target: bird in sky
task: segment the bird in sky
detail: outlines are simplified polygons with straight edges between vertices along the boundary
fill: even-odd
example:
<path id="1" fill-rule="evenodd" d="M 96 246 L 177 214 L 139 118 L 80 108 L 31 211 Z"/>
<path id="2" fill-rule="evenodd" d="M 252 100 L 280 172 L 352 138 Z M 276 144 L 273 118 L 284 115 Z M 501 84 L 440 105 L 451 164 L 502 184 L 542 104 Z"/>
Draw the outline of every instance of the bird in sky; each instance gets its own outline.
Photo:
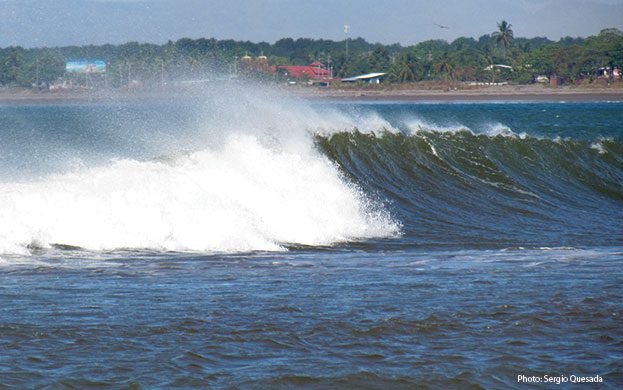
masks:
<path id="1" fill-rule="evenodd" d="M 441 25 L 436 23 L 433 23 L 440 28 L 445 29 L 449 29 L 450 27 L 445 25 Z"/>

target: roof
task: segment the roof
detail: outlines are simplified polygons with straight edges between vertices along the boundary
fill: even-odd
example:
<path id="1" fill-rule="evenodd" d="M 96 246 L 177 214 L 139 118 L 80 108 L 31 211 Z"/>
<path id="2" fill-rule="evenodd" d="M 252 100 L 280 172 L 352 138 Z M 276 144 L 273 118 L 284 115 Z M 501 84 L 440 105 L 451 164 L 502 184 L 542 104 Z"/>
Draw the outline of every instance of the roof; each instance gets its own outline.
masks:
<path id="1" fill-rule="evenodd" d="M 327 78 L 331 75 L 329 70 L 311 66 L 278 66 L 277 69 L 282 69 L 286 71 L 290 76 L 298 79 L 303 78 Z"/>
<path id="2" fill-rule="evenodd" d="M 388 73 L 380 72 L 374 72 L 376 73 L 371 73 L 342 79 L 343 82 L 349 82 L 353 81 L 367 80 L 381 77 L 387 74 Z"/>
<path id="3" fill-rule="evenodd" d="M 513 69 L 512 66 L 500 64 L 493 64 L 484 68 L 484 70 L 491 70 L 495 67 L 500 68 L 511 69 L 511 70 Z"/>
<path id="4" fill-rule="evenodd" d="M 308 65 L 314 67 L 323 67 L 324 69 L 325 65 L 324 64 L 318 61 L 315 61 L 313 62 L 312 63 Z"/>

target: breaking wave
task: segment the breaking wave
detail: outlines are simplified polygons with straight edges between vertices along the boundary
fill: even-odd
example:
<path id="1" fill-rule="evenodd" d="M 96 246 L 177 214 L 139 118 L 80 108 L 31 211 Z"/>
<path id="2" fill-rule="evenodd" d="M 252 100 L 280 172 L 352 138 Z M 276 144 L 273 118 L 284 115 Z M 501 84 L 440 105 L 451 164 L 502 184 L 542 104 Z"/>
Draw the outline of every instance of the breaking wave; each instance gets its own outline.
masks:
<path id="1" fill-rule="evenodd" d="M 328 245 L 377 237 L 393 237 L 400 233 L 400 224 L 392 218 L 379 201 L 371 198 L 357 185 L 343 176 L 336 164 L 317 151 L 310 132 L 327 134 L 335 127 L 360 127 L 386 125 L 377 117 L 353 118 L 334 112 L 319 116 L 307 105 L 294 100 L 280 101 L 278 97 L 258 91 L 222 90 L 195 97 L 193 104 L 203 107 L 189 128 L 169 128 L 170 142 L 163 142 L 166 135 L 159 123 L 142 123 L 134 118 L 110 127 L 116 130 L 113 138 L 109 129 L 90 129 L 95 122 L 82 123 L 85 132 L 91 132 L 91 144 L 104 140 L 125 138 L 144 148 L 150 147 L 155 157 L 132 156 L 133 149 L 123 155 L 115 156 L 115 148 L 111 148 L 109 162 L 81 162 L 59 173 L 44 173 L 37 177 L 4 179 L 0 184 L 0 253 L 29 253 L 34 249 L 62 246 L 78 247 L 91 250 L 130 248 L 179 251 L 225 252 L 285 250 L 290 245 Z M 43 157 L 53 162 L 55 155 Z"/>
<path id="2" fill-rule="evenodd" d="M 369 109 L 319 108 L 303 102 L 262 92 L 236 91 L 226 88 L 195 98 L 193 104 L 200 108 L 194 120 L 176 128 L 165 115 L 141 122 L 134 119 L 115 127 L 115 133 L 90 127 L 91 120 L 81 123 L 86 139 L 76 151 L 62 152 L 72 160 L 106 148 L 109 158 L 72 164 L 73 168 L 0 180 L 0 253 L 29 254 L 35 249 L 66 246 L 95 250 L 136 249 L 175 251 L 226 252 L 285 250 L 294 246 L 320 246 L 379 238 L 400 238 L 386 241 L 386 245 L 406 245 L 512 247 L 547 247 L 623 244 L 623 145 L 615 138 L 600 138 L 592 141 L 528 136 L 496 121 L 474 130 L 460 123 L 440 124 L 411 117 L 398 122 Z M 110 142 L 125 138 L 142 147 L 138 156 L 135 147 L 126 149 Z M 58 156 L 37 156 L 51 162 Z M 8 152 L 20 154 L 19 148 Z"/>
<path id="3" fill-rule="evenodd" d="M 513 246 L 590 245 L 598 243 L 608 245 L 623 243 L 623 170 L 623 143 L 613 139 L 601 139 L 595 142 L 567 139 L 547 139 L 514 134 L 511 130 L 478 133 L 466 128 L 426 128 L 420 124 L 415 132 L 403 133 L 382 132 L 376 135 L 357 132 L 341 132 L 328 137 L 317 137 L 318 146 L 354 181 L 370 192 L 379 193 L 391 200 L 398 218 L 404 223 L 404 234 L 418 244 L 472 246 L 477 245 Z"/>
<path id="4" fill-rule="evenodd" d="M 380 207 L 375 205 L 355 186 L 342 179 L 335 166 L 317 154 L 304 155 L 270 149 L 260 143 L 256 137 L 248 135 L 231 135 L 218 150 L 205 150 L 164 161 L 119 160 L 110 165 L 49 177 L 38 182 L 5 184 L 0 187 L 0 218 L 3 222 L 0 232 L 0 251 L 5 252 L 19 252 L 29 247 L 46 247 L 52 244 L 70 245 L 90 249 L 146 248 L 160 250 L 227 251 L 280 250 L 286 244 L 329 245 L 337 242 L 395 235 L 399 228 Z"/>

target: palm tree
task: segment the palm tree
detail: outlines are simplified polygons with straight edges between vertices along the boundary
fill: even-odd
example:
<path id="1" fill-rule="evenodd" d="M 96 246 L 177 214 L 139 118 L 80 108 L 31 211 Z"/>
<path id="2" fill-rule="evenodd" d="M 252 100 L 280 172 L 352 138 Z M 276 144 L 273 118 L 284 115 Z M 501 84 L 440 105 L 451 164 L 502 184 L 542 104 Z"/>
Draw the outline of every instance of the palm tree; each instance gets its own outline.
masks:
<path id="1" fill-rule="evenodd" d="M 445 80 L 447 81 L 448 76 L 449 76 L 454 79 L 454 69 L 451 62 L 447 52 L 439 59 L 439 61 L 434 66 L 434 70 L 438 73 L 443 73 L 444 75 Z"/>
<path id="2" fill-rule="evenodd" d="M 492 37 L 495 38 L 496 42 L 498 46 L 502 46 L 504 50 L 504 57 L 506 57 L 506 49 L 510 46 L 513 39 L 513 34 L 512 25 L 504 20 L 498 23 L 498 31 L 492 32 Z"/>
<path id="3" fill-rule="evenodd" d="M 416 77 L 414 72 L 410 63 L 406 62 L 400 65 L 398 76 L 397 74 L 397 76 L 399 81 L 404 82 L 410 82 L 415 81 Z"/>
<path id="4" fill-rule="evenodd" d="M 412 82 L 417 80 L 418 76 L 417 72 L 418 62 L 416 56 L 412 53 L 408 52 L 400 55 L 398 61 L 395 65 L 396 71 L 398 78 L 401 82 Z"/>
<path id="5" fill-rule="evenodd" d="M 421 65 L 417 57 L 412 52 L 402 52 L 395 60 L 393 65 L 391 65 L 390 72 L 390 77 L 393 81 L 400 82 L 412 82 L 420 80 L 422 76 L 421 73 Z"/>

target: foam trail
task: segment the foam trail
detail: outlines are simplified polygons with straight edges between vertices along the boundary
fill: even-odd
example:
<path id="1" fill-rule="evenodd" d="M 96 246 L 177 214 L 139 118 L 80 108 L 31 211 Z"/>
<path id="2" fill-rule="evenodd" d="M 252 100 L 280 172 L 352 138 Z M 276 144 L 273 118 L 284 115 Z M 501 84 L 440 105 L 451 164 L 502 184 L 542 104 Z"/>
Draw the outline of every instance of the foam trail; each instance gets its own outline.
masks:
<path id="1" fill-rule="evenodd" d="M 489 136 L 518 137 L 524 140 L 527 136 L 526 132 L 518 134 L 514 132 L 511 128 L 501 123 L 490 123 L 485 126 L 485 134 Z"/>
<path id="2" fill-rule="evenodd" d="M 412 133 L 410 134 L 416 134 L 420 132 L 430 132 L 447 133 L 452 134 L 463 131 L 467 131 L 473 134 L 473 132 L 467 127 L 463 125 L 458 123 L 449 125 L 441 125 L 437 124 L 418 118 L 412 118 L 405 121 L 406 128 Z"/>
<path id="3" fill-rule="evenodd" d="M 516 134 L 510 127 L 498 122 L 494 123 L 487 123 L 476 129 L 469 128 L 469 127 L 459 123 L 445 125 L 441 125 L 417 118 L 413 118 L 405 121 L 406 128 L 408 129 L 411 134 L 417 134 L 423 132 L 432 132 L 446 134 L 455 134 L 461 132 L 466 132 L 472 135 L 486 135 L 490 137 L 502 136 L 505 137 L 516 137 L 524 139 L 529 135 L 525 133 Z"/>

